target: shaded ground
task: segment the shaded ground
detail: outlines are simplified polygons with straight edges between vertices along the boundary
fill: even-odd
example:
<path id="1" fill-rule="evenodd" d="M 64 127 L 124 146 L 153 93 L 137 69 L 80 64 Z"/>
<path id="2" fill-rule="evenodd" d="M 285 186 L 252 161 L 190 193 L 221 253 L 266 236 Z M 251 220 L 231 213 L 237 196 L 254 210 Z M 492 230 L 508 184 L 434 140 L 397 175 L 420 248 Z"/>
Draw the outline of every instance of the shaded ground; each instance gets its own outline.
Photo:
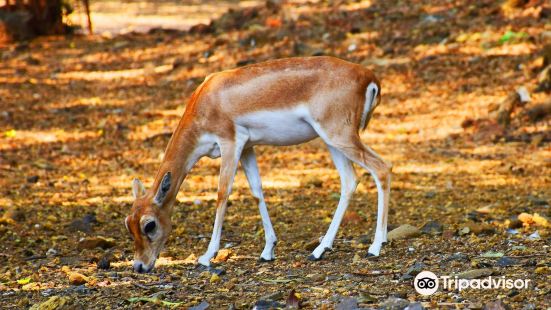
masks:
<path id="1" fill-rule="evenodd" d="M 487 302 L 499 299 L 514 307 L 550 307 L 549 233 L 551 168 L 548 118 L 533 124 L 524 121 L 517 112 L 508 131 L 488 134 L 460 126 L 466 119 L 491 118 L 490 110 L 518 86 L 535 87 L 535 72 L 528 69 L 537 58 L 537 52 L 549 37 L 549 25 L 544 23 L 540 6 L 517 9 L 508 18 L 493 1 L 454 5 L 445 1 L 405 2 L 399 6 L 382 2 L 344 2 L 338 6 L 307 4 L 283 7 L 279 12 L 249 9 L 221 17 L 210 30 L 194 34 L 177 31 L 158 31 L 147 34 L 132 33 L 111 39 L 100 37 L 46 38 L 0 50 L 0 210 L 3 216 L 0 222 L 0 306 L 20 309 L 55 296 L 66 296 L 68 305 L 90 308 L 156 306 L 152 303 L 130 302 L 130 297 L 154 297 L 188 307 L 206 301 L 215 309 L 228 307 L 249 308 L 269 294 L 282 305 L 292 289 L 299 293 L 302 304 L 309 308 L 335 307 L 345 295 L 354 297 L 363 307 L 379 307 L 393 295 L 429 307 L 481 307 Z M 334 55 L 371 67 L 383 81 L 383 101 L 363 137 L 365 142 L 394 164 L 389 222 L 391 229 L 406 223 L 420 228 L 430 220 L 443 224 L 444 230 L 386 244 L 379 258 L 364 259 L 375 225 L 376 190 L 368 174 L 357 168 L 362 180 L 332 251 L 320 262 L 307 261 L 310 243 L 324 234 L 338 200 L 339 178 L 321 141 L 285 148 L 259 147 L 257 153 L 270 215 L 279 239 L 275 263 L 256 263 L 264 242 L 261 221 L 242 172 L 238 173 L 224 228 L 223 244 L 231 250 L 230 258 L 217 267 L 226 271 L 218 278 L 195 267 L 189 255 L 199 256 L 206 248 L 213 223 L 218 161 L 202 159 L 182 186 L 173 217 L 176 227 L 154 273 L 143 275 L 131 273 L 132 248 L 123 221 L 131 206 L 130 183 L 137 175 L 150 185 L 171 132 L 175 128 L 189 95 L 207 74 L 239 65 L 280 57 L 320 54 Z M 488 268 L 496 276 L 532 280 L 528 290 L 488 290 L 440 291 L 429 297 L 418 295 L 406 275 L 415 263 L 439 275 L 451 275 L 473 269 Z M 115 245 L 108 249 L 78 249 L 80 237 L 112 237 Z M 89 277 L 87 285 L 69 285 L 68 273 L 76 271 Z M 98 270 L 95 263 L 104 256 L 112 263 L 108 271 Z M 516 39 L 502 41 L 507 30 L 527 34 Z M 533 94 L 529 106 L 549 100 L 544 94 Z M 535 223 L 518 215 L 523 213 L 544 216 Z M 500 254 L 514 259 L 508 264 L 499 259 Z"/>

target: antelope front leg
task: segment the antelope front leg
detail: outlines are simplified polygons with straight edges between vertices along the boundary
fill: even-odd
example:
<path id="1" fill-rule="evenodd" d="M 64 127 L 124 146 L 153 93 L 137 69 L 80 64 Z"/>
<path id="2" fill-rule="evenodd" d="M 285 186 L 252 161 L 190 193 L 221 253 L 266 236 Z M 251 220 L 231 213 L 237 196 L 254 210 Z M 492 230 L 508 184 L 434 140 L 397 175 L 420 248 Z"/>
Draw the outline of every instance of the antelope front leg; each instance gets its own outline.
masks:
<path id="1" fill-rule="evenodd" d="M 198 259 L 198 263 L 204 266 L 210 266 L 210 260 L 215 256 L 219 249 L 224 217 L 226 210 L 228 198 L 231 192 L 231 189 L 244 142 L 238 140 L 237 142 L 229 141 L 220 142 L 221 156 L 221 162 L 219 183 L 217 205 L 215 221 L 211 239 L 206 252 Z"/>
<path id="2" fill-rule="evenodd" d="M 253 195 L 257 200 L 260 213 L 265 234 L 265 239 L 266 241 L 264 249 L 260 257 L 260 261 L 271 261 L 275 259 L 274 248 L 277 241 L 276 235 L 269 216 L 263 195 L 261 181 L 256 160 L 256 157 L 253 148 L 251 148 L 244 150 L 241 159 L 242 166 L 244 170 L 251 190 Z"/>

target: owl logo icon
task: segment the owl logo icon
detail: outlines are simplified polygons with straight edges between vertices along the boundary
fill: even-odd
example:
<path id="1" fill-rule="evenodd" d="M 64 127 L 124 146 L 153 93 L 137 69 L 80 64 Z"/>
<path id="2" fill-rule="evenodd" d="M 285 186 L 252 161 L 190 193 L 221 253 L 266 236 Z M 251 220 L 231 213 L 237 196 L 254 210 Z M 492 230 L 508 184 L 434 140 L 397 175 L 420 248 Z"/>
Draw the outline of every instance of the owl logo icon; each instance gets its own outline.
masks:
<path id="1" fill-rule="evenodd" d="M 422 295 L 427 296 L 434 294 L 438 289 L 438 277 L 433 273 L 429 271 L 422 271 L 415 277 L 414 282 L 414 287 L 417 292 Z"/>

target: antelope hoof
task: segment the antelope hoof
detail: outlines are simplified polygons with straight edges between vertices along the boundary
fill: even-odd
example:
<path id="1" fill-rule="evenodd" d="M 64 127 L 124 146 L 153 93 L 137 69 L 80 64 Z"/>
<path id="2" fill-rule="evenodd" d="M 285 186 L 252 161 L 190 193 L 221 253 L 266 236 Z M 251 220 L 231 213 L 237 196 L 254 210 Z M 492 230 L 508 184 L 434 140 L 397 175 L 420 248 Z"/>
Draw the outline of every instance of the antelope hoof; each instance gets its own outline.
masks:
<path id="1" fill-rule="evenodd" d="M 277 243 L 277 241 L 272 241 L 274 242 L 267 242 L 260 256 L 259 261 L 260 262 L 267 262 L 274 261 L 275 259 L 275 247 Z"/>
<path id="2" fill-rule="evenodd" d="M 210 267 L 210 257 L 208 257 L 204 255 L 200 257 L 199 258 L 197 262 L 201 265 L 205 267 Z"/>
<path id="3" fill-rule="evenodd" d="M 259 263 L 267 263 L 275 261 L 275 258 L 274 257 L 270 258 L 265 258 L 261 256 L 258 260 Z"/>
<path id="4" fill-rule="evenodd" d="M 308 260 L 313 261 L 318 261 L 322 259 L 324 254 L 329 251 L 329 253 L 332 249 L 328 247 L 324 247 L 321 251 L 321 253 L 317 256 L 316 257 L 316 252 L 320 251 L 316 249 L 309 257 L 308 255 Z"/>
<path id="5" fill-rule="evenodd" d="M 380 251 L 383 243 L 373 243 L 368 250 L 367 257 L 376 257 L 380 255 Z"/>

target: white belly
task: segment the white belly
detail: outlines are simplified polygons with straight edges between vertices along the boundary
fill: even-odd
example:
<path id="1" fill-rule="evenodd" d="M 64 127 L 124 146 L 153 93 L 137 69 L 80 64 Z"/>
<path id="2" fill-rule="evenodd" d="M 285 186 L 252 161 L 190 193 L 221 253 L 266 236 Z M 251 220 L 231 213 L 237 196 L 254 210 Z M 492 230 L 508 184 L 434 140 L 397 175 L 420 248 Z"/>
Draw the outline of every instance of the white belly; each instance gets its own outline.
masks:
<path id="1" fill-rule="evenodd" d="M 287 145 L 291 145 L 303 143 L 317 137 L 318 135 L 306 120 L 309 116 L 308 110 L 304 107 L 297 107 L 297 108 L 285 110 L 265 111 L 250 113 L 240 117 L 236 120 L 237 124 L 247 129 L 250 135 L 248 144 Z"/>

